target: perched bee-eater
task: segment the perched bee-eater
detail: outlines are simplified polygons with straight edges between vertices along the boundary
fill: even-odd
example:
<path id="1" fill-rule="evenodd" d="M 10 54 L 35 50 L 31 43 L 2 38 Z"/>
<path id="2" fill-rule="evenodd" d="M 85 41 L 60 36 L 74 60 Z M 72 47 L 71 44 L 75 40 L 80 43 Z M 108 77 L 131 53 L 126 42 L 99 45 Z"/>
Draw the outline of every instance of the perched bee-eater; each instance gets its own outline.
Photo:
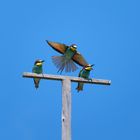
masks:
<path id="1" fill-rule="evenodd" d="M 32 72 L 38 74 L 43 74 L 43 68 L 42 67 L 44 60 L 43 60 L 37 59 L 39 60 L 36 60 L 33 67 Z M 34 82 L 36 90 L 39 86 L 40 78 L 34 78 Z"/>
<path id="2" fill-rule="evenodd" d="M 79 77 L 80 77 L 84 78 L 88 80 L 92 80 L 93 79 L 89 78 L 90 72 L 93 68 L 91 67 L 95 65 L 91 65 L 89 64 L 83 67 L 83 68 L 79 73 Z M 84 83 L 80 82 L 78 82 L 78 84 L 77 88 L 76 88 L 78 92 L 83 90 L 83 87 Z"/>
<path id="3" fill-rule="evenodd" d="M 76 63 L 81 66 L 82 66 L 82 67 L 87 65 L 88 64 L 82 55 L 78 52 L 77 51 L 77 46 L 74 44 L 73 44 L 70 46 L 68 46 L 64 44 L 53 42 L 47 41 L 47 42 L 53 49 L 62 54 L 62 56 L 53 56 L 52 59 L 53 62 L 58 69 L 58 73 L 59 72 L 61 73 L 65 68 L 65 72 L 72 72 L 76 70 L 77 68 L 78 67 L 74 64 Z"/>

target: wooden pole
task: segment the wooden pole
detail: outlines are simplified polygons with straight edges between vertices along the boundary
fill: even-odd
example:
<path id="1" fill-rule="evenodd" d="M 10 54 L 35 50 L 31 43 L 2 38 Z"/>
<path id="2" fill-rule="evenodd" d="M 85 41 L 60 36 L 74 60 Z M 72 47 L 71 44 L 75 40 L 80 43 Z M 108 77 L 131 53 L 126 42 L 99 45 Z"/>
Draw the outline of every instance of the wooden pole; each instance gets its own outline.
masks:
<path id="1" fill-rule="evenodd" d="M 62 140 L 71 140 L 71 82 L 69 78 L 65 78 L 67 79 L 62 80 Z"/>
<path id="2" fill-rule="evenodd" d="M 111 81 L 109 80 L 97 79 L 93 79 L 90 81 L 83 78 L 78 77 L 66 76 L 59 75 L 43 74 L 38 74 L 25 72 L 24 74 L 23 72 L 23 77 L 30 78 L 36 78 L 52 80 L 57 80 L 62 81 L 62 140 L 71 140 L 71 82 L 80 82 L 92 84 L 109 85 L 111 84 Z"/>

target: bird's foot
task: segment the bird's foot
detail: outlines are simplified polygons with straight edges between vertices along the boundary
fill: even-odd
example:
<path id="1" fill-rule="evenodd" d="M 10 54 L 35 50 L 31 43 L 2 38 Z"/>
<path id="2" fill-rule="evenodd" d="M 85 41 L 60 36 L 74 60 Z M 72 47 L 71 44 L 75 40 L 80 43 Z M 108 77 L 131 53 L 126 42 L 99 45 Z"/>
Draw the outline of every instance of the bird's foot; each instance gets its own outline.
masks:
<path id="1" fill-rule="evenodd" d="M 44 76 L 44 74 L 42 73 L 43 78 Z"/>

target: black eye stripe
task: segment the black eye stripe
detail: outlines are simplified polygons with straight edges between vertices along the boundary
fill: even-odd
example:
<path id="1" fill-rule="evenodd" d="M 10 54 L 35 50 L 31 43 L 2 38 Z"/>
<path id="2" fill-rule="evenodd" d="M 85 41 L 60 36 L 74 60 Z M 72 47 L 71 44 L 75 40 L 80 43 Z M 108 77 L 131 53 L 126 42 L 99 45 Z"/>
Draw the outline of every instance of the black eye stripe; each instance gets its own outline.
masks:
<path id="1" fill-rule="evenodd" d="M 42 63 L 42 60 L 36 60 L 34 64 L 41 63 Z"/>

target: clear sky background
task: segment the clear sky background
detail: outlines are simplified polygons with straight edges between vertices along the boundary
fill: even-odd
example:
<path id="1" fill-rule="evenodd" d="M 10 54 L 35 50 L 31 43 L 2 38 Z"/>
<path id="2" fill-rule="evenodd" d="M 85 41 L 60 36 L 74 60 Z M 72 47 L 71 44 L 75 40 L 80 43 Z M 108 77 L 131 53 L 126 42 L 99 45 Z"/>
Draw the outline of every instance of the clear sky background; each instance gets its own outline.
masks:
<path id="1" fill-rule="evenodd" d="M 52 49 L 46 44 L 45 40 L 54 41 L 64 43 L 69 45 L 73 43 L 77 44 L 79 50 L 90 64 L 95 64 L 94 70 L 91 73 L 91 77 L 95 78 L 108 79 L 112 80 L 112 86 L 90 85 L 85 85 L 83 92 L 77 93 L 76 89 L 77 83 L 72 83 L 72 136 L 73 140 L 140 140 L 140 7 L 140 2 L 137 0 L 86 0 L 73 0 L 69 1 L 61 0 L 57 1 L 53 0 L 26 0 L 22 1 L 16 0 L 4 0 L 0 2 L 0 45 L 1 49 L 0 54 L 0 65 L 1 69 L 0 76 L 1 77 L 0 84 L 0 140 L 61 140 L 61 82 L 42 80 L 40 83 L 40 87 L 37 91 L 34 87 L 33 80 L 22 78 L 22 72 L 31 72 L 34 61 L 38 58 L 45 59 L 44 68 L 44 73 L 52 74 L 56 74 L 57 70 L 51 60 L 51 55 L 60 55 Z M 80 68 L 75 73 L 63 73 L 63 75 L 68 75 L 77 76 Z"/>

